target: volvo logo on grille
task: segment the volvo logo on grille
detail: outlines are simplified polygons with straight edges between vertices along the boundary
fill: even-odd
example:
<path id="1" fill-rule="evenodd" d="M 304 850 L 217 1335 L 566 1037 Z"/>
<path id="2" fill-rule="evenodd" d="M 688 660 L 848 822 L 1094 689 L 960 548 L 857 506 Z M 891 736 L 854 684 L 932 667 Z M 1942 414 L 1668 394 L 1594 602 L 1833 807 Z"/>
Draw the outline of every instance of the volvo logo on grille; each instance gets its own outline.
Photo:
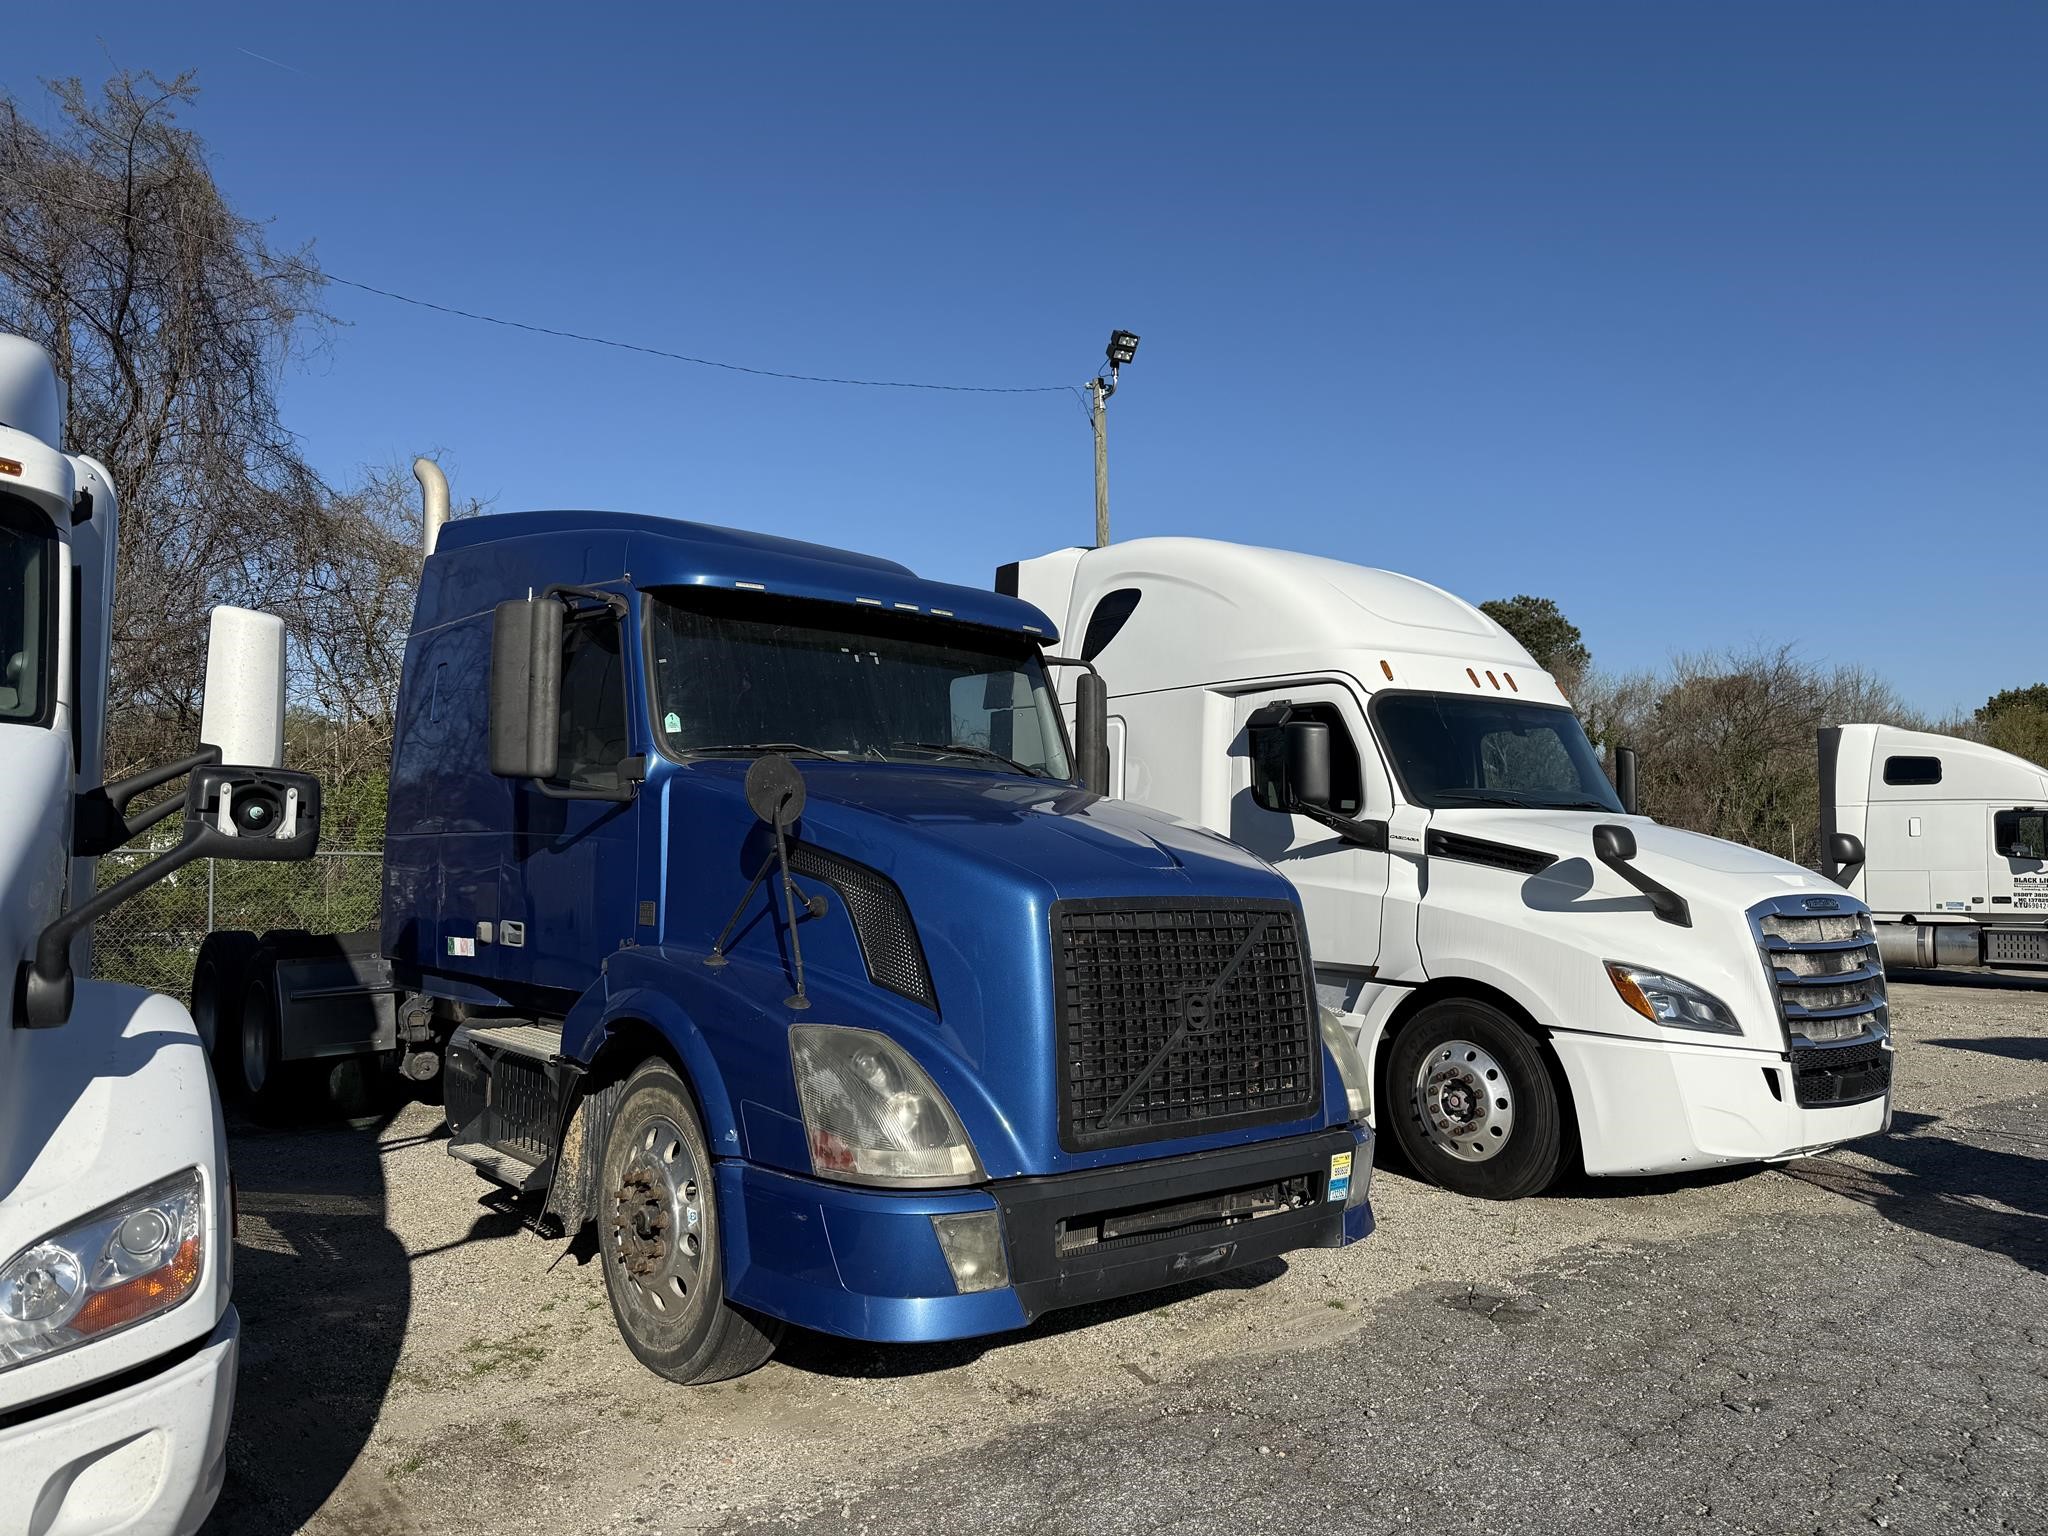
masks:
<path id="1" fill-rule="evenodd" d="M 1199 1033 L 1207 1029 L 1212 1021 L 1212 1001 L 1210 995 L 1205 992 L 1192 994 L 1184 998 L 1182 1004 L 1182 1013 L 1186 1028 L 1190 1031 Z"/>
<path id="2" fill-rule="evenodd" d="M 1836 911 L 1840 909 L 1840 899 L 1828 896 L 1810 896 L 1803 899 L 1802 906 L 1809 911 Z"/>

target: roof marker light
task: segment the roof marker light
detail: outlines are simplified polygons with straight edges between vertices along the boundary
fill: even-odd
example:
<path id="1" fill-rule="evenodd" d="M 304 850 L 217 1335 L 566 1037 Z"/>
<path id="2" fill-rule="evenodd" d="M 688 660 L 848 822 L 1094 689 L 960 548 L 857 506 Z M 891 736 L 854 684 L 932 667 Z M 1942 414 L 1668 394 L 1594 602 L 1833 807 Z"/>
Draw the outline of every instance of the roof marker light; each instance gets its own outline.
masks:
<path id="1" fill-rule="evenodd" d="M 15 459 L 0 458 L 0 473 L 18 477 L 23 474 L 23 468 L 21 463 Z"/>
<path id="2" fill-rule="evenodd" d="M 762 583 L 736 580 L 734 584 L 737 589 L 752 591 L 766 591 L 766 586 Z"/>
<path id="3" fill-rule="evenodd" d="M 954 614 L 952 610 L 937 608 L 933 608 L 928 611 L 934 616 L 947 617 L 953 617 Z"/>
<path id="4" fill-rule="evenodd" d="M 1474 670 L 1468 666 L 1467 671 L 1468 677 L 1475 688 L 1480 687 L 1479 680 Z"/>
<path id="5" fill-rule="evenodd" d="M 1502 675 L 1506 680 L 1511 691 L 1519 692 L 1518 687 L 1515 683 L 1512 674 L 1504 671 Z"/>
<path id="6" fill-rule="evenodd" d="M 1019 626 L 1025 631 L 1036 634 L 1043 634 L 1044 632 L 1042 628 L 1038 626 L 1027 624 Z"/>
<path id="7" fill-rule="evenodd" d="M 1383 674 L 1388 681 L 1394 680 L 1394 673 L 1389 662 L 1382 658 L 1380 665 Z"/>
<path id="8" fill-rule="evenodd" d="M 857 604 L 872 606 L 883 606 L 881 600 L 868 597 L 857 597 L 855 600 Z"/>
<path id="9" fill-rule="evenodd" d="M 1485 673 L 1490 684 L 1498 691 L 1500 685 L 1494 673 L 1490 669 Z"/>
<path id="10" fill-rule="evenodd" d="M 920 611 L 917 604 L 898 602 L 893 605 L 896 609 L 914 612 Z"/>

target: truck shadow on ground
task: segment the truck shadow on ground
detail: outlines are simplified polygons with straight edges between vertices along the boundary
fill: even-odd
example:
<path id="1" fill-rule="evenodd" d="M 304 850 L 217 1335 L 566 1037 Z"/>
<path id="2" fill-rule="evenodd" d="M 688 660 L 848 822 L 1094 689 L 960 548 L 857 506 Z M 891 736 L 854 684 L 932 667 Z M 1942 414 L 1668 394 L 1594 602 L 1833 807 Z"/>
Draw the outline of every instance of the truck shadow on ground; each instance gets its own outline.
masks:
<path id="1" fill-rule="evenodd" d="M 2023 1061 L 2048 1062 L 2048 1036 L 2021 1036 L 2016 1037 L 1952 1038 L 1926 1040 L 1925 1045 L 1972 1051 Z"/>
<path id="2" fill-rule="evenodd" d="M 2036 1272 L 2048 1274 L 2048 1165 L 2040 1140 L 2000 1127 L 1955 1127 L 1935 1116 L 1899 1112 L 1889 1132 L 1854 1143 L 1849 1150 L 1860 1157 L 1824 1156 L 1784 1168 L 1787 1174 L 1820 1189 L 1870 1207 L 1896 1225 L 2007 1257 Z M 2018 1151 L 1961 1139 L 1967 1133 L 1988 1140 L 2009 1140 Z M 2017 1118 L 2031 1113 L 2022 1106 L 1986 1106 L 1992 1112 L 2011 1107 Z M 1862 1158 L 1883 1166 L 1865 1167 Z"/>
<path id="3" fill-rule="evenodd" d="M 1046 1314 L 1025 1329 L 980 1338 L 924 1344 L 871 1344 L 792 1328 L 773 1357 L 778 1364 L 815 1376 L 862 1379 L 913 1377 L 946 1371 L 972 1364 L 992 1350 L 1015 1347 L 1098 1326 L 1210 1295 L 1255 1290 L 1287 1274 L 1288 1266 L 1283 1258 L 1272 1258 L 1212 1277 L 1109 1301 L 1079 1305 Z"/>
<path id="4" fill-rule="evenodd" d="M 207 1536 L 283 1536 L 304 1526 L 342 1483 L 368 1442 L 398 1365 L 412 1307 L 411 1259 L 388 1225 L 384 1158 L 392 1148 L 379 1140 L 396 1107 L 369 1117 L 283 1131 L 231 1119 L 230 1154 L 237 1178 L 238 1210 L 234 1292 L 243 1322 L 240 1368 L 225 1484 Z"/>
<path id="5" fill-rule="evenodd" d="M 1987 989 L 2005 991 L 2048 992 L 2048 977 L 2008 972 L 1957 971 L 1951 970 L 1920 970 L 1886 965 L 1886 977 L 1892 982 L 1964 989 Z"/>

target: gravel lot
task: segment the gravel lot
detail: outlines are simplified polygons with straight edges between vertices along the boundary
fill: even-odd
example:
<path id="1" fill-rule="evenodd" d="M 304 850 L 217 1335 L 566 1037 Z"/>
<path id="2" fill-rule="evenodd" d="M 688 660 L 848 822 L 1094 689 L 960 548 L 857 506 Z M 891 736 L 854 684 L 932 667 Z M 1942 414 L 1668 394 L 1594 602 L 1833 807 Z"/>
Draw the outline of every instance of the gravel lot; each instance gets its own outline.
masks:
<path id="1" fill-rule="evenodd" d="M 592 1531 L 1214 1531 L 1727 1532 L 2048 1531 L 2048 988 L 1896 984 L 1900 1073 L 1892 1132 L 1801 1165 L 1677 1180 L 1585 1183 L 1510 1207 L 1463 1200 L 1384 1171 L 1373 1189 L 1381 1227 L 1372 1240 L 1105 1308 L 1057 1315 L 1026 1333 L 982 1344 L 886 1350 L 800 1336 L 757 1375 L 710 1389 L 677 1389 L 639 1368 L 616 1337 L 595 1263 L 531 1236 L 440 1143 L 438 1113 L 412 1105 L 384 1119 L 312 1131 L 235 1133 L 244 1355 L 227 1484 L 210 1534 Z"/>

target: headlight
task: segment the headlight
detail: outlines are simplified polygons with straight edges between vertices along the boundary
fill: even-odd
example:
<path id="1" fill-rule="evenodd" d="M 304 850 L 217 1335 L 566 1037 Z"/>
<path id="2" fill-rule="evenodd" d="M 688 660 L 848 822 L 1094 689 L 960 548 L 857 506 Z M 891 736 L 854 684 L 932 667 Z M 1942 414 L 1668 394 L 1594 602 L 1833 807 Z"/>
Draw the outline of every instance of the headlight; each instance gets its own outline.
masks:
<path id="1" fill-rule="evenodd" d="M 797 1090 L 815 1174 L 851 1182 L 905 1186 L 959 1185 L 985 1176 L 965 1128 L 941 1092 L 904 1049 L 877 1032 L 840 1026 L 799 1024 L 790 1031 L 790 1048 Z"/>
<path id="2" fill-rule="evenodd" d="M 201 1173 L 195 1167 L 116 1202 L 20 1251 L 0 1271 L 0 1370 L 109 1334 L 176 1306 L 195 1290 L 205 1269 L 205 1196 Z"/>
<path id="3" fill-rule="evenodd" d="M 1369 1110 L 1369 1076 L 1362 1056 L 1337 1011 L 1319 1006 L 1322 1038 L 1335 1063 L 1346 1093 L 1348 1120 L 1355 1122 L 1366 1120 Z"/>
<path id="4" fill-rule="evenodd" d="M 1729 1008 L 1717 997 L 1685 981 L 1663 973 L 1610 962 L 1605 967 L 1615 989 L 1627 1005 L 1646 1018 L 1665 1026 L 1700 1031 L 1740 1035 L 1742 1029 Z"/>

